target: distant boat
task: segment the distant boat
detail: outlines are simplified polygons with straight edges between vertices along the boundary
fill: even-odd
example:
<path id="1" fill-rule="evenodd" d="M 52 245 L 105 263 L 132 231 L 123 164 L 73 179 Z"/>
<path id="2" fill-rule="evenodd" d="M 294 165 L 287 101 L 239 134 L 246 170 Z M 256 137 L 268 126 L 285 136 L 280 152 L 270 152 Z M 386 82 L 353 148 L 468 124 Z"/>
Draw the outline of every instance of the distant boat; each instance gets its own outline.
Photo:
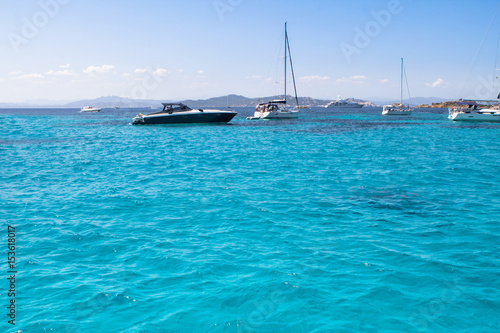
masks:
<path id="1" fill-rule="evenodd" d="M 395 103 L 391 105 L 384 105 L 383 108 L 382 114 L 385 115 L 411 115 L 412 111 L 412 109 L 409 105 L 405 106 L 402 101 L 403 101 L 403 81 L 404 69 L 403 58 L 401 58 L 401 72 L 400 93 L 400 103 Z"/>
<path id="2" fill-rule="evenodd" d="M 90 106 L 86 106 L 82 108 L 81 108 L 80 112 L 100 112 L 101 110 L 101 108 L 95 108 Z"/>
<path id="3" fill-rule="evenodd" d="M 285 119 L 298 118 L 300 113 L 299 109 L 292 110 L 288 110 L 286 106 L 287 102 L 287 70 L 288 66 L 287 61 L 289 58 L 295 93 L 295 98 L 297 106 L 299 106 L 296 87 L 292 61 L 291 56 L 289 43 L 287 31 L 287 23 L 285 23 L 285 46 L 284 69 L 284 96 L 283 100 L 276 100 L 270 101 L 266 103 L 261 103 L 256 106 L 254 114 L 254 117 L 246 117 L 250 120 L 267 119 Z"/>
<path id="4" fill-rule="evenodd" d="M 172 124 L 195 123 L 226 123 L 233 119 L 237 112 L 231 111 L 192 109 L 181 103 L 162 103 L 163 107 L 161 111 L 152 113 L 147 115 L 140 114 L 133 118 L 132 124 L 136 125 L 145 124 Z"/>
<path id="5" fill-rule="evenodd" d="M 338 100 L 337 101 L 333 101 L 324 106 L 326 107 L 324 108 L 361 108 L 365 105 L 359 103 L 351 102 L 345 101 L 347 100 L 342 100 L 340 96 L 338 96 Z"/>
<path id="6" fill-rule="evenodd" d="M 500 122 L 500 92 L 496 100 L 461 100 L 456 103 L 463 106 L 459 107 L 449 108 L 449 114 L 448 118 L 454 121 L 481 121 Z M 477 102 L 492 103 L 498 103 L 498 108 L 496 109 L 491 108 L 479 109 Z"/>

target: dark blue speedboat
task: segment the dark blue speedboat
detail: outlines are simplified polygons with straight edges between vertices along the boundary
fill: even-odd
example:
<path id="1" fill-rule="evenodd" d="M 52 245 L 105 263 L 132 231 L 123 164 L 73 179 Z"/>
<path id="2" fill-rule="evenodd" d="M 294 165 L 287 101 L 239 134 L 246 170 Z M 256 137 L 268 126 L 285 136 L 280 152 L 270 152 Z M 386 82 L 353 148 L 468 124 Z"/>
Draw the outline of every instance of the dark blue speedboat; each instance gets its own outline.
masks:
<path id="1" fill-rule="evenodd" d="M 171 124 L 194 123 L 226 123 L 233 119 L 237 112 L 233 111 L 192 109 L 181 103 L 162 103 L 164 107 L 162 111 L 156 112 L 150 114 L 144 115 L 142 113 L 133 118 L 132 124 Z"/>

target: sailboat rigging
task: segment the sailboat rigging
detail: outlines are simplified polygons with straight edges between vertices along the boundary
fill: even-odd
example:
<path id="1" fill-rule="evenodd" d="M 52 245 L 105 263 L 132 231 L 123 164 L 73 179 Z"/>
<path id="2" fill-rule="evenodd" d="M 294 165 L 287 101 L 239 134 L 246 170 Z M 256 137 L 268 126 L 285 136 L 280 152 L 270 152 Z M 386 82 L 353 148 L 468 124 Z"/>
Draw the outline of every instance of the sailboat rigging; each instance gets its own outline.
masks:
<path id="1" fill-rule="evenodd" d="M 395 103 L 391 105 L 384 105 L 382 114 L 385 115 L 411 115 L 412 109 L 409 105 L 406 108 L 403 103 L 403 78 L 406 78 L 406 74 L 404 69 L 404 65 L 403 58 L 401 58 L 401 67 L 400 90 L 400 103 Z M 406 85 L 408 89 L 408 83 L 406 79 Z"/>
<path id="2" fill-rule="evenodd" d="M 256 106 L 254 116 L 246 118 L 250 120 L 263 119 L 283 119 L 298 118 L 300 113 L 299 108 L 300 108 L 297 93 L 295 77 L 293 67 L 293 65 L 287 31 L 287 24 L 285 21 L 285 41 L 284 72 L 284 96 L 282 100 L 275 100 L 265 103 L 261 103 Z M 287 110 L 287 76 L 288 62 L 290 63 L 293 85 L 294 85 L 295 101 L 297 105 L 296 110 Z"/>

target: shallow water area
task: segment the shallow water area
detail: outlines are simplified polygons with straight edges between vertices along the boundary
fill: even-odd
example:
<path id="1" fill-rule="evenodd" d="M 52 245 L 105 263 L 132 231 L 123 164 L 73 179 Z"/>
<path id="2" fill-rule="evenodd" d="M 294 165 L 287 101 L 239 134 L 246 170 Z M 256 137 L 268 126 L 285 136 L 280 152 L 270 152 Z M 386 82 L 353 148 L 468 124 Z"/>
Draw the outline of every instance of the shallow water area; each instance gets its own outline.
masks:
<path id="1" fill-rule="evenodd" d="M 444 109 L 419 109 L 411 116 L 382 116 L 380 107 L 335 111 L 319 108 L 304 110 L 299 120 L 249 121 L 254 108 L 234 108 L 240 113 L 227 125 L 130 126 L 137 110 L 103 109 L 101 113 L 83 114 L 74 109 L 0 109 L 0 151 L 2 158 L 0 189 L 2 221 L 16 227 L 17 257 L 17 329 L 26 332 L 476 332 L 500 332 L 500 296 L 498 248 L 500 241 L 500 146 L 500 123 L 451 123 Z M 11 329 L 4 317 L 1 328 Z"/>

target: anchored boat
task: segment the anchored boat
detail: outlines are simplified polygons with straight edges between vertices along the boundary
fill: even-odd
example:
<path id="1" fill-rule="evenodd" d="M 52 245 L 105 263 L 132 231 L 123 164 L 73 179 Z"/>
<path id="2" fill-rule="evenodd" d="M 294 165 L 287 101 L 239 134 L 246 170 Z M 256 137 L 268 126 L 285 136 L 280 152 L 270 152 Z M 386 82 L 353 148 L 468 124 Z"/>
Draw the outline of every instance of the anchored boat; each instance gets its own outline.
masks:
<path id="1" fill-rule="evenodd" d="M 254 117 L 247 117 L 248 120 L 271 119 L 288 119 L 299 118 L 300 110 L 298 99 L 293 68 L 287 31 L 287 23 L 285 23 L 285 37 L 284 78 L 284 96 L 283 100 L 275 100 L 265 103 L 261 103 L 256 106 L 254 114 Z M 288 69 L 287 59 L 289 59 L 294 87 L 295 93 L 295 98 L 297 106 L 294 110 L 288 110 L 286 106 L 287 102 L 287 67 Z"/>
<path id="2" fill-rule="evenodd" d="M 403 58 L 401 58 L 401 72 L 400 93 L 400 103 L 395 103 L 391 105 L 384 105 L 382 114 L 385 115 L 411 115 L 412 111 L 412 109 L 409 105 L 405 106 L 403 103 L 403 77 L 405 73 L 404 69 Z"/>
<path id="3" fill-rule="evenodd" d="M 461 100 L 456 103 L 462 106 L 451 108 L 449 108 L 449 114 L 448 118 L 454 121 L 481 121 L 500 122 L 500 93 L 497 98 L 499 100 Z M 498 103 L 498 107 L 495 109 L 493 107 L 480 109 L 479 108 L 478 102 L 483 103 Z"/>
<path id="4" fill-rule="evenodd" d="M 100 112 L 101 110 L 101 108 L 95 108 L 90 106 L 86 106 L 82 108 L 81 108 L 80 112 Z"/>
<path id="5" fill-rule="evenodd" d="M 359 103 L 353 102 L 351 102 L 344 100 L 339 96 L 337 101 L 333 101 L 324 106 L 326 108 L 361 108 L 365 105 Z"/>
<path id="6" fill-rule="evenodd" d="M 196 109 L 192 109 L 181 103 L 162 103 L 163 107 L 162 111 L 151 113 L 146 115 L 140 114 L 133 118 L 132 124 L 136 125 L 143 124 L 171 124 L 194 123 L 226 123 L 232 120 L 236 116 L 237 112 L 235 111 L 210 110 Z"/>

